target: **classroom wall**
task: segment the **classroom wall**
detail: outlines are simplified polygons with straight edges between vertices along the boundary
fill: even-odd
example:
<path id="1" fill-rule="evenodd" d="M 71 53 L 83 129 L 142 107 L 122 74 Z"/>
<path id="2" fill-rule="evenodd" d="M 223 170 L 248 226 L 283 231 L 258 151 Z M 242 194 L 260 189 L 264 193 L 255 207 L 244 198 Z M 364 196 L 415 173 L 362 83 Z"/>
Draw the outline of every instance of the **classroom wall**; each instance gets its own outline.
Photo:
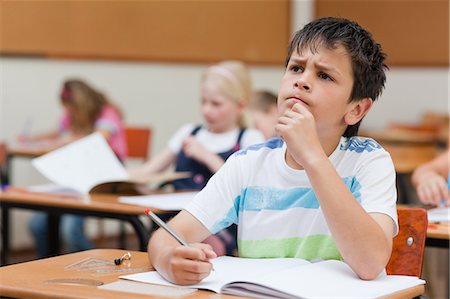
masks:
<path id="1" fill-rule="evenodd" d="M 171 134 L 181 125 L 187 122 L 201 123 L 201 117 L 199 113 L 199 85 L 201 73 L 208 66 L 204 64 L 183 64 L 72 60 L 52 60 L 33 58 L 0 57 L 0 139 L 12 143 L 18 134 L 26 132 L 35 133 L 56 127 L 61 111 L 58 100 L 59 89 L 63 80 L 73 76 L 85 79 L 106 93 L 110 99 L 122 107 L 127 123 L 134 125 L 150 125 L 154 130 L 152 153 L 157 152 L 163 148 Z M 393 121 L 409 122 L 414 123 L 425 109 L 440 112 L 449 111 L 448 94 L 449 69 L 444 67 L 438 68 L 424 68 L 391 68 L 387 75 L 386 90 L 362 124 L 364 128 L 381 128 Z M 284 67 L 280 66 L 261 66 L 251 65 L 250 67 L 255 89 L 267 88 L 277 92 Z M 16 159 L 13 164 L 13 172 L 12 181 L 18 185 L 38 184 L 46 181 L 34 171 L 26 159 Z M 12 246 L 16 248 L 31 245 L 26 226 L 30 212 L 14 212 L 12 230 Z M 293 1 L 292 30 L 298 29 L 310 19 L 312 14 L 312 1 Z M 97 227 L 90 222 L 90 233 L 95 235 Z"/>

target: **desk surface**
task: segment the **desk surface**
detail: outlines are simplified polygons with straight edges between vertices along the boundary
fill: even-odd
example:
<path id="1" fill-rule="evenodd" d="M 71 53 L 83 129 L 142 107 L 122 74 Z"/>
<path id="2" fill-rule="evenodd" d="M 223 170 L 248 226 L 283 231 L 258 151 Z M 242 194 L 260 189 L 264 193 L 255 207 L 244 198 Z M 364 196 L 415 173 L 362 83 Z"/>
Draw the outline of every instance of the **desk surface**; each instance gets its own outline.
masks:
<path id="1" fill-rule="evenodd" d="M 441 239 L 444 240 L 450 240 L 450 223 L 430 223 L 428 224 L 427 233 L 427 238 Z"/>
<path id="2" fill-rule="evenodd" d="M 27 192 L 22 190 L 16 191 L 13 189 L 10 191 L 0 193 L 0 200 L 5 203 L 9 202 L 13 203 L 36 204 L 36 205 L 66 208 L 74 208 L 84 210 L 93 210 L 101 212 L 108 212 L 125 214 L 130 215 L 143 215 L 145 208 L 141 206 L 131 205 L 118 202 L 118 195 L 106 194 L 92 194 L 84 196 L 80 195 L 62 195 L 38 193 Z M 151 210 L 155 212 L 163 212 L 155 208 Z"/>
<path id="3" fill-rule="evenodd" d="M 438 140 L 435 134 L 429 132 L 425 132 L 408 130 L 397 128 L 390 128 L 392 129 L 387 129 L 375 131 L 362 131 L 359 133 L 363 136 L 367 136 L 372 138 L 381 143 L 398 143 L 421 144 L 427 144 L 432 143 L 437 144 Z"/>
<path id="4" fill-rule="evenodd" d="M 141 272 L 150 270 L 147 254 L 143 252 L 132 252 L 132 259 L 119 266 L 104 266 L 109 271 L 98 272 L 93 268 L 81 270 L 73 265 L 88 258 L 110 262 L 125 253 L 125 251 L 116 249 L 97 249 L 28 262 L 0 268 L 0 294 L 15 298 L 64 298 L 68 299 L 97 298 L 137 298 L 161 298 L 161 286 L 147 284 L 149 292 L 145 296 L 133 293 L 112 291 L 99 289 L 95 286 L 71 285 L 48 283 L 49 280 L 62 279 L 91 279 L 99 281 L 105 284 L 117 281 L 119 276 L 136 272 Z M 424 286 L 420 285 L 391 295 L 383 298 L 390 299 L 411 298 L 424 293 Z M 207 291 L 198 291 L 181 297 L 185 298 L 215 298 L 240 298 L 235 296 L 217 294 Z M 164 287 L 172 299 L 176 288 Z"/>
<path id="5" fill-rule="evenodd" d="M 138 272 L 142 272 L 151 270 L 148 260 L 147 254 L 143 252 L 132 252 L 132 257 L 130 261 L 126 261 L 119 266 L 112 265 L 113 260 L 123 255 L 126 251 L 115 249 L 98 249 L 70 254 L 13 265 L 0 268 L 0 295 L 16 298 L 104 298 L 161 298 L 161 290 L 160 286 L 154 286 L 155 290 L 155 294 L 143 295 L 132 293 L 111 291 L 99 289 L 95 286 L 76 285 L 72 285 L 49 283 L 48 280 L 63 279 L 89 279 L 100 281 L 105 284 L 113 282 L 118 280 L 118 276 Z M 96 272 L 95 268 L 81 270 L 77 269 L 67 269 L 68 266 L 73 265 L 88 258 L 109 262 L 112 264 L 102 268 L 103 272 Z M 183 298 L 238 298 L 234 296 L 220 296 L 211 292 L 202 291 L 193 293 Z M 171 290 L 168 288 L 167 293 L 171 294 Z"/>
<path id="6" fill-rule="evenodd" d="M 55 149 L 55 146 L 51 146 L 50 144 L 40 143 L 42 144 L 36 143 L 34 144 L 19 144 L 8 147 L 7 152 L 8 156 L 26 157 L 31 158 L 38 157 L 47 153 Z"/>

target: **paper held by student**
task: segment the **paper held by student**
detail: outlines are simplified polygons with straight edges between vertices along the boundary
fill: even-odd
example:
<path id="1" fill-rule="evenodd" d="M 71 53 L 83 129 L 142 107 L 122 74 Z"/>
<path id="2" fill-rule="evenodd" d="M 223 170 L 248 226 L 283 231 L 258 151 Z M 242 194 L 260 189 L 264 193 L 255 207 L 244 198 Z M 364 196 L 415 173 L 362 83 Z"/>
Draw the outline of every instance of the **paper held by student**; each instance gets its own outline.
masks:
<path id="1" fill-rule="evenodd" d="M 286 259 L 251 259 L 222 256 L 211 261 L 215 270 L 199 284 L 185 287 L 189 288 L 204 289 L 216 292 L 258 298 L 377 298 L 426 283 L 417 277 L 408 276 L 388 275 L 383 274 L 374 280 L 368 281 L 358 278 L 348 265 L 341 261 L 331 260 L 312 263 L 305 260 L 292 258 Z M 183 287 L 171 283 L 164 279 L 155 271 L 147 272 L 122 276 L 119 278 L 161 285 Z"/>
<path id="2" fill-rule="evenodd" d="M 128 175 L 124 167 L 107 143 L 104 137 L 99 133 L 94 133 L 32 160 L 33 166 L 42 174 L 56 185 L 72 189 L 81 194 L 87 194 L 98 186 L 107 183 L 116 183 L 120 182 L 134 184 L 144 184 L 168 181 L 185 177 L 189 174 L 183 173 L 174 173 L 160 174 L 136 180 L 131 180 Z"/>

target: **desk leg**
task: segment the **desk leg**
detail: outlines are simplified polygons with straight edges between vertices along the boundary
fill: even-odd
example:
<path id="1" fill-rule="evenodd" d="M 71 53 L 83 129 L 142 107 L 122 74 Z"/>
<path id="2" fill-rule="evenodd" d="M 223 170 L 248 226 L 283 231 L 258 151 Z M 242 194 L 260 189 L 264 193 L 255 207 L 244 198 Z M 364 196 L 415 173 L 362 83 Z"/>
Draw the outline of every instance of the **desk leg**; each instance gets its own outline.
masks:
<path id="1" fill-rule="evenodd" d="M 2 184 L 5 186 L 9 186 L 12 172 L 12 155 L 7 154 L 6 157 L 6 162 L 5 169 L 0 169 L 1 174 L 0 174 L 2 177 Z"/>
<path id="2" fill-rule="evenodd" d="M 133 227 L 137 235 L 139 241 L 139 245 L 140 251 L 147 251 L 147 247 L 149 238 L 149 232 L 145 227 L 143 223 L 139 220 L 138 216 L 135 216 L 128 219 L 128 220 Z"/>
<path id="3" fill-rule="evenodd" d="M 0 264 L 5 266 L 8 262 L 8 256 L 10 251 L 9 244 L 9 208 L 4 206 L 1 209 L 1 224 L 2 242 L 0 260 Z"/>
<path id="4" fill-rule="evenodd" d="M 60 232 L 59 228 L 60 224 L 60 220 L 61 216 L 57 214 L 49 213 L 47 218 L 48 224 L 47 222 L 48 228 L 47 242 L 48 244 L 48 252 L 49 256 L 55 256 L 61 254 L 60 249 Z"/>
<path id="5" fill-rule="evenodd" d="M 397 201 L 400 204 L 410 204 L 411 200 L 408 196 L 408 174 L 401 173 L 397 173 L 397 183 L 398 191 L 399 195 Z"/>

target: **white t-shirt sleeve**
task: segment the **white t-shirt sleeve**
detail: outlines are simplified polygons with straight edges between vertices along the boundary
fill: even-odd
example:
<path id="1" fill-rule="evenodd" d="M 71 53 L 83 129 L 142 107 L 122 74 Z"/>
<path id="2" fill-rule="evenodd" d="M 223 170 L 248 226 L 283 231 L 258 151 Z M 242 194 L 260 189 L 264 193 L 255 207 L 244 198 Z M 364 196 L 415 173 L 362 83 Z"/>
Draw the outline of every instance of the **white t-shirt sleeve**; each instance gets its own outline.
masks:
<path id="1" fill-rule="evenodd" d="M 185 209 L 187 211 L 199 220 L 210 232 L 214 234 L 223 229 L 238 221 L 238 209 L 241 189 L 242 189 L 244 174 L 242 170 L 242 163 L 238 162 L 239 156 L 233 154 L 212 178 L 208 182 L 206 186 L 202 189 L 188 205 Z"/>
<path id="2" fill-rule="evenodd" d="M 368 153 L 359 167 L 356 177 L 361 186 L 360 190 L 363 208 L 369 213 L 380 213 L 385 214 L 391 217 L 395 224 L 394 235 L 398 234 L 398 223 L 396 205 L 397 198 L 396 181 L 396 172 L 391 157 L 383 148 L 372 153 Z"/>
<path id="3" fill-rule="evenodd" d="M 254 144 L 258 144 L 263 143 L 265 142 L 265 138 L 261 132 L 255 129 L 251 128 L 247 128 L 244 133 L 241 140 L 241 148 L 246 148 Z"/>
<path id="4" fill-rule="evenodd" d="M 185 124 L 176 131 L 174 135 L 173 134 L 168 143 L 169 150 L 170 149 L 173 153 L 177 154 L 181 151 L 182 145 L 183 140 L 188 136 L 189 136 L 195 127 L 194 124 Z"/>

